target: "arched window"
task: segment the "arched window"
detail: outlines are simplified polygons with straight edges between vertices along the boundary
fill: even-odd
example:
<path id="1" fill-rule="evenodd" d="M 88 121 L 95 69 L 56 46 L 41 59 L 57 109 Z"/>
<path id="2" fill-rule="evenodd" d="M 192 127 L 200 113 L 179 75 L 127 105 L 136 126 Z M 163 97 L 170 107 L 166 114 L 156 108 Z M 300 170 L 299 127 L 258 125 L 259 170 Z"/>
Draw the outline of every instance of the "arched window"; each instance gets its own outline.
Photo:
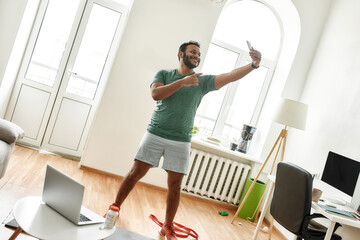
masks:
<path id="1" fill-rule="evenodd" d="M 197 112 L 194 125 L 199 128 L 201 134 L 214 137 L 220 139 L 223 144 L 227 144 L 234 139 L 239 139 L 244 124 L 250 125 L 256 127 L 267 92 L 269 88 L 277 61 L 279 51 L 281 42 L 281 29 L 278 21 L 272 10 L 262 3 L 254 0 L 241 0 L 239 1 L 234 1 L 226 6 L 222 12 L 217 23 L 201 72 L 205 74 L 217 74 L 230 71 L 235 68 L 251 62 L 251 60 L 246 42 L 248 40 L 254 48 L 262 52 L 262 60 L 260 68 L 254 71 L 239 81 L 230 84 L 217 91 L 212 92 L 205 96 Z"/>

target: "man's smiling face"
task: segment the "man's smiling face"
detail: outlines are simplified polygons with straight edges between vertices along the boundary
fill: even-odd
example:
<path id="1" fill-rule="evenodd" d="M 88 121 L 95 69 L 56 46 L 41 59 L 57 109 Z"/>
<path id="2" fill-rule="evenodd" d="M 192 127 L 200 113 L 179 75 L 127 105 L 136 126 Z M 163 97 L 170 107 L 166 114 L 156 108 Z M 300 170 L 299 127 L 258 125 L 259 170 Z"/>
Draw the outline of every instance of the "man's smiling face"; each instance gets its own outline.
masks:
<path id="1" fill-rule="evenodd" d="M 197 67 L 199 65 L 200 61 L 200 55 L 201 55 L 199 46 L 194 45 L 189 45 L 186 47 L 186 51 L 183 54 L 183 61 L 186 66 L 191 69 L 193 69 Z"/>

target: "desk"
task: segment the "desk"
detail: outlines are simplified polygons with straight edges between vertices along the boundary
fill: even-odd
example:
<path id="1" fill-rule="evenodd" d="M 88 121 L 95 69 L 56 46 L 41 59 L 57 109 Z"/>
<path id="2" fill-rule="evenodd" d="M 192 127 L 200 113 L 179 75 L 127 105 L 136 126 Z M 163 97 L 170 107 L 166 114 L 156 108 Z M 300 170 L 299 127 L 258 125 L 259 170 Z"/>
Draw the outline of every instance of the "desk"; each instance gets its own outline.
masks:
<path id="1" fill-rule="evenodd" d="M 356 219 L 351 219 L 351 218 L 328 212 L 317 204 L 318 203 L 312 202 L 312 207 L 314 210 L 314 211 L 323 215 L 331 221 L 329 226 L 324 240 L 329 240 L 331 239 L 331 235 L 334 228 L 336 222 L 340 223 L 341 224 L 351 226 L 356 228 L 360 228 L 360 221 Z"/>
<path id="2" fill-rule="evenodd" d="M 360 221 L 356 219 L 352 219 L 344 216 L 344 217 L 340 215 L 327 212 L 316 203 L 312 201 L 312 207 L 314 210 L 314 212 L 319 213 L 323 215 L 330 220 L 330 225 L 327 230 L 324 240 L 330 240 L 331 238 L 332 233 L 336 223 L 337 222 L 341 224 L 351 226 L 356 228 L 360 228 Z M 275 184 L 275 176 L 270 175 L 268 176 L 269 182 L 268 181 L 269 187 L 269 189 L 266 194 L 266 196 L 264 199 L 264 203 L 262 207 L 261 214 L 258 221 L 256 229 L 253 236 L 252 240 L 256 240 L 258 234 L 262 224 L 268 205 L 269 200 Z"/>
<path id="3" fill-rule="evenodd" d="M 69 240 L 98 239 L 106 238 L 115 232 L 116 228 L 100 230 L 99 228 L 102 224 L 102 223 L 79 226 L 74 224 L 53 210 L 44 203 L 39 196 L 30 196 L 18 200 L 14 206 L 13 213 L 15 219 L 19 225 L 19 227 L 9 239 L 14 239 L 23 231 L 32 236 L 40 239 L 59 240 Z"/>

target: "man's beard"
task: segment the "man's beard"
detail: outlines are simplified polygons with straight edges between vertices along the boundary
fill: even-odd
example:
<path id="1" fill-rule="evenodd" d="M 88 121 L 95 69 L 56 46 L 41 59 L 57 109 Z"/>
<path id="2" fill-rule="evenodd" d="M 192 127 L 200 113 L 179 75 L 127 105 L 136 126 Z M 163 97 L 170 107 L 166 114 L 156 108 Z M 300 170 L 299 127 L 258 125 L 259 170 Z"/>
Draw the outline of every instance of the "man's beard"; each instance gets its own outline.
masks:
<path id="1" fill-rule="evenodd" d="M 190 60 L 188 54 L 187 56 L 185 52 L 184 51 L 183 60 L 184 64 L 189 68 L 192 69 L 196 68 L 198 65 L 196 65 L 192 64 Z M 198 61 L 198 64 L 199 64 L 200 61 Z"/>

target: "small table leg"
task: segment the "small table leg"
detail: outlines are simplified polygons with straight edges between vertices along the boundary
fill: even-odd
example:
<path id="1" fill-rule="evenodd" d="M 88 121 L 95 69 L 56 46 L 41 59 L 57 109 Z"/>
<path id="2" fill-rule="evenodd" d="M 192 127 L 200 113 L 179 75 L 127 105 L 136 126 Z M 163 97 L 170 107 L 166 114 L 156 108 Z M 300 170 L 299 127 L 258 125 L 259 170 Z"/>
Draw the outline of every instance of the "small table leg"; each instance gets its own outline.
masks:
<path id="1" fill-rule="evenodd" d="M 23 231 L 21 227 L 18 227 L 15 231 L 11 236 L 9 239 L 9 240 L 13 240 L 16 239 L 16 238 L 21 232 L 22 234 L 22 230 Z"/>
<path id="2" fill-rule="evenodd" d="M 336 222 L 332 221 L 331 221 L 330 225 L 327 230 L 326 235 L 324 239 L 325 240 L 330 240 L 332 235 L 332 233 L 334 229 Z"/>

